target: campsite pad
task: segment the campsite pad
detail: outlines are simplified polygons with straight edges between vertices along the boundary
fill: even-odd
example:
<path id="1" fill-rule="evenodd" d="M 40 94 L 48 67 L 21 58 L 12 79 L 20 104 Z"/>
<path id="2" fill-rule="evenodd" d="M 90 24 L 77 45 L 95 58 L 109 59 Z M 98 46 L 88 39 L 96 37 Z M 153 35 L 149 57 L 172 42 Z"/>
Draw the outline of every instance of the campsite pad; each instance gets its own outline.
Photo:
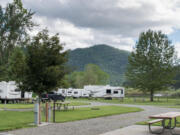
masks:
<path id="1" fill-rule="evenodd" d="M 150 133 L 149 134 L 149 130 L 147 124 L 146 126 L 138 125 L 134 125 L 130 126 L 119 129 L 112 131 L 102 134 L 99 135 L 155 135 Z M 163 135 L 171 135 L 169 131 L 167 130 L 166 129 Z M 175 128 L 175 132 L 179 134 L 180 134 L 180 128 Z M 157 126 L 155 127 L 151 127 L 154 129 L 156 129 L 154 130 L 161 128 Z"/>

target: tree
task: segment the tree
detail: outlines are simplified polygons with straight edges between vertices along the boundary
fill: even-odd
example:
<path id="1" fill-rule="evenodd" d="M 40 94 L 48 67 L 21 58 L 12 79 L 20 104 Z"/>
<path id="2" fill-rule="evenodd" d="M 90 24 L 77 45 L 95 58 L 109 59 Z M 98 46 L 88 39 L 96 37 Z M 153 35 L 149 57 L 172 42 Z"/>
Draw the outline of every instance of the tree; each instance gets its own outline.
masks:
<path id="1" fill-rule="evenodd" d="M 83 88 L 85 84 L 86 85 L 103 85 L 108 84 L 109 80 L 109 75 L 105 72 L 100 69 L 100 67 L 94 64 L 89 64 L 85 66 L 85 70 L 80 72 L 73 72 L 69 75 L 66 78 L 71 86 L 71 87 L 76 88 Z"/>
<path id="2" fill-rule="evenodd" d="M 175 67 L 176 71 L 176 74 L 174 78 L 175 82 L 173 85 L 173 86 L 175 89 L 179 89 L 180 87 L 180 65 L 179 65 Z"/>
<path id="3" fill-rule="evenodd" d="M 34 13 L 31 12 L 31 10 L 28 10 L 24 8 L 22 3 L 21 0 L 15 0 L 11 3 L 7 4 L 7 5 L 4 9 L 0 4 L 0 80 L 8 80 L 7 70 L 5 69 L 8 69 L 7 65 L 9 57 L 15 47 L 15 46 L 19 46 L 25 44 L 29 38 L 27 31 L 33 29 L 31 28 L 35 25 L 32 21 L 32 17 Z"/>
<path id="4" fill-rule="evenodd" d="M 44 31 L 40 32 L 32 39 L 31 44 L 27 45 L 27 51 L 26 62 L 27 68 L 26 68 L 24 76 L 23 76 L 18 84 L 21 89 L 27 91 L 32 91 L 38 95 L 40 98 L 43 93 L 46 93 L 55 90 L 60 87 L 61 87 L 62 83 L 62 80 L 66 72 L 65 71 L 65 64 L 67 60 L 67 52 L 63 51 L 63 47 L 59 40 L 58 34 L 54 35 L 55 36 L 50 37 L 47 30 L 42 30 Z"/>
<path id="5" fill-rule="evenodd" d="M 173 83 L 173 79 L 175 71 L 174 69 L 175 53 L 174 47 L 168 39 L 168 37 L 160 31 L 156 32 L 157 31 L 148 30 L 147 32 L 143 32 L 141 33 L 138 41 L 136 44 L 135 49 L 131 54 L 129 57 L 129 63 L 128 65 L 126 74 L 127 80 L 129 80 L 133 87 L 138 88 L 143 91 L 150 92 L 150 101 L 153 101 L 153 95 L 155 91 L 166 89 L 169 85 Z"/>
<path id="6" fill-rule="evenodd" d="M 20 83 L 22 78 L 24 77 L 27 66 L 26 63 L 26 58 L 25 53 L 24 53 L 22 48 L 18 47 L 16 47 L 13 51 L 11 55 L 8 60 L 8 75 L 10 80 L 13 80 L 19 83 Z"/>
<path id="7" fill-rule="evenodd" d="M 93 85 L 104 85 L 108 83 L 109 81 L 109 76 L 106 72 L 102 71 L 100 67 L 94 64 L 89 64 L 85 66 L 84 79 L 84 84 L 87 85 L 91 84 L 91 85 L 95 84 Z"/>

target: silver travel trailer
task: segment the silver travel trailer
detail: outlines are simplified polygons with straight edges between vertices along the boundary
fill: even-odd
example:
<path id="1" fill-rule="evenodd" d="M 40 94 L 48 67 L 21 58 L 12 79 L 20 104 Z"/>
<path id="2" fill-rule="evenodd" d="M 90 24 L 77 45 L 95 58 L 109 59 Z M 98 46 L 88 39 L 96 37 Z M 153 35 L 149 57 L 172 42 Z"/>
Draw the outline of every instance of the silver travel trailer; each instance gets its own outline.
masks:
<path id="1" fill-rule="evenodd" d="M 32 92 L 26 92 L 22 93 L 17 87 L 14 81 L 11 81 L 7 82 L 4 81 L 0 82 L 0 100 L 1 102 L 8 101 L 6 102 L 11 101 L 15 102 L 13 101 L 18 101 L 22 99 L 28 99 L 32 98 Z"/>
<path id="2" fill-rule="evenodd" d="M 123 87 L 118 87 L 107 85 L 106 86 L 100 85 L 86 85 L 88 86 L 84 86 L 84 90 L 88 91 L 90 92 L 90 96 L 93 97 L 100 98 L 98 97 L 109 98 L 122 98 L 126 95 L 124 94 L 125 92 Z"/>

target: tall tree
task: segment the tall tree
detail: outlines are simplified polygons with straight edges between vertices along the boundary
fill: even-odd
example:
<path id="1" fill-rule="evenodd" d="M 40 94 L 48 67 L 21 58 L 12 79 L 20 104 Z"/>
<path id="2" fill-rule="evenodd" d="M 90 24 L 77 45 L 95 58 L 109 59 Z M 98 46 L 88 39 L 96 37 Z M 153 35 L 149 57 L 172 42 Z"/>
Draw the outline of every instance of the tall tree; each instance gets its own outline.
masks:
<path id="1" fill-rule="evenodd" d="M 156 32 L 157 31 L 148 30 L 147 32 L 143 32 L 140 34 L 138 42 L 136 44 L 135 49 L 131 54 L 129 57 L 129 63 L 126 74 L 127 79 L 129 80 L 133 87 L 138 88 L 143 91 L 151 92 L 150 93 L 150 101 L 153 101 L 153 95 L 155 91 L 159 91 L 165 89 L 171 84 L 173 83 L 173 78 L 175 73 L 174 66 L 175 56 L 175 52 L 174 47 L 168 39 L 168 37 L 160 31 Z"/>
<path id="2" fill-rule="evenodd" d="M 7 4 L 7 5 L 4 9 L 0 4 L 0 80 L 8 80 L 7 72 L 6 72 L 8 68 L 7 67 L 8 59 L 12 52 L 15 46 L 22 45 L 29 39 L 27 32 L 29 30 L 31 30 L 34 25 L 34 24 L 32 21 L 32 17 L 34 13 L 31 12 L 31 10 L 28 10 L 24 8 L 22 3 L 21 0 L 15 0 L 11 3 Z"/>
<path id="3" fill-rule="evenodd" d="M 48 35 L 48 31 L 47 30 L 43 30 L 43 31 L 38 33 L 32 40 L 30 45 L 27 45 L 27 50 L 26 63 L 27 67 L 24 76 L 22 77 L 20 82 L 18 83 L 20 88 L 23 90 L 29 91 L 33 91 L 35 93 L 40 97 L 42 93 L 51 92 L 49 91 L 55 90 L 60 87 L 61 87 L 62 83 L 62 80 L 66 72 L 65 71 L 65 64 L 67 60 L 67 52 L 63 51 L 63 47 L 62 45 L 57 34 L 51 37 Z"/>
<path id="4" fill-rule="evenodd" d="M 67 76 L 66 78 L 71 86 L 71 87 L 76 88 L 83 88 L 84 85 L 104 85 L 109 83 L 109 76 L 106 72 L 102 71 L 100 67 L 94 64 L 87 64 L 84 71 L 78 72 L 74 72 Z"/>
<path id="5" fill-rule="evenodd" d="M 27 67 L 26 62 L 26 57 L 24 52 L 22 48 L 20 47 L 15 47 L 11 55 L 8 60 L 8 75 L 10 80 L 13 80 L 19 83 L 20 83 L 22 78 L 24 77 L 26 70 Z"/>

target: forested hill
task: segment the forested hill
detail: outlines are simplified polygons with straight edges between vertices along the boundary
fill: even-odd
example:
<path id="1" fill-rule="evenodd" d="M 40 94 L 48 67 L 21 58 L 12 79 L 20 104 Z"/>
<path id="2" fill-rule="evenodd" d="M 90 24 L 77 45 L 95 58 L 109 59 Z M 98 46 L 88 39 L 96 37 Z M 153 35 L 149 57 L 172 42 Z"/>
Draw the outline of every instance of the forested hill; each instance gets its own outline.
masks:
<path id="1" fill-rule="evenodd" d="M 127 51 L 121 50 L 111 47 L 107 45 L 96 45 L 88 48 L 78 49 L 73 50 L 69 52 L 69 58 L 68 65 L 75 68 L 78 72 L 79 71 L 83 70 L 86 64 L 92 63 L 97 65 L 100 66 L 101 69 L 106 72 L 110 75 L 110 84 L 113 85 L 120 85 L 123 83 L 124 79 L 124 73 L 126 69 L 126 66 L 128 62 L 128 55 L 131 54 Z"/>

